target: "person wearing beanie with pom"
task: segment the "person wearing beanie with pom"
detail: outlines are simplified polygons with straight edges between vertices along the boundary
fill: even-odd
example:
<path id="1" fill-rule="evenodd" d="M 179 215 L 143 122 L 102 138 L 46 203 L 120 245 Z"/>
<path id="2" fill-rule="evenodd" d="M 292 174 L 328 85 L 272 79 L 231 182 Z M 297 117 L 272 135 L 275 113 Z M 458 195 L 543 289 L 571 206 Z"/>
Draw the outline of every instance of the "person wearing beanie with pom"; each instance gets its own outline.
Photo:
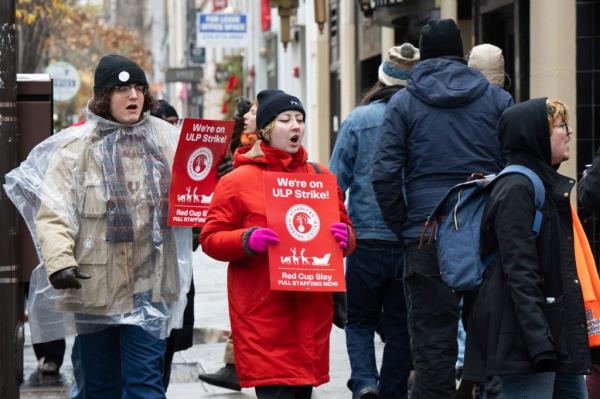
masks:
<path id="1" fill-rule="evenodd" d="M 389 49 L 378 70 L 378 81 L 364 95 L 360 106 L 354 109 L 342 124 L 333 151 L 330 167 L 343 191 L 349 190 L 348 210 L 357 238 L 357 249 L 347 257 L 346 278 L 348 305 L 348 321 L 345 328 L 347 349 L 351 368 L 351 376 L 347 385 L 353 393 L 353 399 L 388 398 L 405 398 L 407 394 L 407 381 L 411 366 L 411 361 L 402 282 L 402 241 L 385 223 L 378 207 L 371 206 L 377 202 L 370 182 L 371 170 L 370 156 L 374 150 L 387 103 L 391 97 L 405 86 L 411 69 L 420 59 L 420 51 L 409 42 Z M 382 317 L 385 340 L 383 362 L 378 373 L 375 361 L 374 334 Z"/>
<path id="2" fill-rule="evenodd" d="M 37 293 L 52 292 L 52 305 L 61 312 L 60 326 L 73 320 L 81 367 L 74 374 L 83 376 L 82 395 L 88 399 L 126 398 L 165 399 L 163 373 L 165 341 L 172 328 L 180 326 L 191 275 L 191 253 L 183 243 L 191 243 L 191 229 L 172 229 L 167 223 L 170 173 L 179 131 L 172 125 L 148 114 L 157 104 L 149 91 L 145 74 L 138 64 L 123 56 L 112 54 L 102 57 L 96 68 L 94 78 L 94 96 L 88 103 L 85 123 L 62 130 L 38 145 L 18 169 L 11 172 L 21 192 L 30 192 L 30 196 L 17 202 L 33 233 L 48 279 L 42 278 L 33 289 Z M 54 313 L 48 312 L 41 324 L 47 323 Z M 48 326 L 47 332 L 54 330 L 56 323 Z M 19 180 L 21 173 L 27 177 Z"/>
<path id="3" fill-rule="evenodd" d="M 452 19 L 432 20 L 421 29 L 419 43 L 421 61 L 411 69 L 405 89 L 399 91 L 388 102 L 373 156 L 371 168 L 373 188 L 385 222 L 398 237 L 404 241 L 404 263 L 403 280 L 408 312 L 408 325 L 415 377 L 413 395 L 420 398 L 453 399 L 456 392 L 455 367 L 457 356 L 457 325 L 464 296 L 463 320 L 467 320 L 470 301 L 469 293 L 455 292 L 440 279 L 435 240 L 419 249 L 419 241 L 425 220 L 450 187 L 466 181 L 473 172 L 487 174 L 499 172 L 503 166 L 503 152 L 495 129 L 502 111 L 513 103 L 509 93 L 492 84 L 479 72 L 467 66 L 464 56 L 460 29 Z"/>
<path id="4" fill-rule="evenodd" d="M 306 399 L 311 397 L 313 387 L 329 381 L 329 339 L 333 317 L 332 293 L 320 292 L 272 291 L 269 284 L 268 247 L 279 243 L 279 237 L 274 230 L 267 228 L 265 194 L 262 179 L 263 172 L 268 171 L 311 174 L 330 173 L 325 167 L 307 162 L 308 155 L 301 142 L 304 136 L 305 111 L 299 99 L 280 90 L 264 90 L 259 93 L 256 120 L 259 139 L 250 147 L 239 148 L 234 155 L 234 170 L 220 179 L 215 191 L 200 238 L 203 252 L 216 259 L 229 262 L 228 275 L 228 298 L 237 374 L 241 387 L 255 387 L 258 399 L 275 398 Z M 354 249 L 355 241 L 351 222 L 347 215 L 343 200 L 343 193 L 338 189 L 339 222 L 327 227 L 346 256 Z"/>

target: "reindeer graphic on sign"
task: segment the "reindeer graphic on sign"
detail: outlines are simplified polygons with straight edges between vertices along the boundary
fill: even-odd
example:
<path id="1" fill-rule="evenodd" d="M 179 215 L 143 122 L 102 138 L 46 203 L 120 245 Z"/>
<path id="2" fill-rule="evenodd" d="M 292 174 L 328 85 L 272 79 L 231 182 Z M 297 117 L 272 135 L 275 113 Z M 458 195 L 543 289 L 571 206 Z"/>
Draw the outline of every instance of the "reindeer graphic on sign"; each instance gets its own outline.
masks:
<path id="1" fill-rule="evenodd" d="M 294 248 L 290 248 L 291 255 L 287 256 L 280 256 L 280 263 L 283 265 L 290 265 L 325 266 L 329 266 L 329 261 L 332 253 L 326 253 L 321 256 L 305 256 L 306 248 L 301 248 L 299 256 L 297 255 L 298 251 L 296 247 L 292 247 Z"/>

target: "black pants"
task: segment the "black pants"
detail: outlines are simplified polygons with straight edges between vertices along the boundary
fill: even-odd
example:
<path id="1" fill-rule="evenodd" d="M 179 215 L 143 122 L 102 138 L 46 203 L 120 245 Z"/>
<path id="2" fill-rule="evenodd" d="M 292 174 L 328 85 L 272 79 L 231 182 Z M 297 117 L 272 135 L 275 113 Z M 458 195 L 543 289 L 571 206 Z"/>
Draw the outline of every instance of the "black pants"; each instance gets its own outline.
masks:
<path id="1" fill-rule="evenodd" d="M 426 245 L 419 250 L 418 244 L 408 244 L 405 248 L 404 285 L 408 309 L 408 322 L 415 375 L 412 397 L 420 399 L 454 399 L 456 391 L 455 366 L 458 351 L 457 344 L 458 319 L 464 314 L 463 323 L 466 319 L 475 293 L 455 292 L 441 280 L 435 244 Z M 465 301 L 461 310 L 461 300 Z"/>
<path id="2" fill-rule="evenodd" d="M 163 383 L 165 391 L 166 391 L 169 385 L 171 375 L 172 363 L 175 351 L 171 340 L 167 339 L 165 352 L 164 359 L 164 364 Z"/>
<path id="3" fill-rule="evenodd" d="M 193 277 L 192 279 L 190 289 L 187 294 L 187 301 L 183 317 L 183 327 L 180 329 L 173 329 L 170 336 L 166 339 L 166 346 L 164 358 L 164 366 L 163 381 L 165 392 L 169 386 L 172 367 L 172 363 L 175 352 L 185 350 L 189 348 L 193 345 L 194 308 L 195 288 Z"/>
<path id="4" fill-rule="evenodd" d="M 33 348 L 35 355 L 38 360 L 44 358 L 46 363 L 51 361 L 56 363 L 59 369 L 63 362 L 65 352 L 66 344 L 64 339 L 61 339 L 42 343 L 33 344 Z M 23 285 L 25 297 L 28 297 L 29 286 L 28 282 Z"/>
<path id="5" fill-rule="evenodd" d="M 34 352 L 38 360 L 44 357 L 44 362 L 47 363 L 51 361 L 56 363 L 60 369 L 62 364 L 65 351 L 66 344 L 64 339 L 61 340 L 58 340 L 35 344 L 33 345 Z"/>
<path id="6" fill-rule="evenodd" d="M 273 386 L 261 386 L 255 388 L 257 399 L 310 399 L 312 394 L 313 386 L 308 385 L 300 386 L 292 386 L 277 385 Z"/>

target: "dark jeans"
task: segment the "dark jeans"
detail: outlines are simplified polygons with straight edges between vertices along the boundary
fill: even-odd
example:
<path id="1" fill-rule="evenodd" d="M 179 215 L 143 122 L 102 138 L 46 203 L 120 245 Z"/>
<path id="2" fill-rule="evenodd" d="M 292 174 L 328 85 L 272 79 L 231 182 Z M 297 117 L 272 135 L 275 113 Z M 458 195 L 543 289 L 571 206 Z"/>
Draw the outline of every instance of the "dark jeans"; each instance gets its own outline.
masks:
<path id="1" fill-rule="evenodd" d="M 358 240 L 356 249 L 347 259 L 346 279 L 348 303 L 348 322 L 345 329 L 347 347 L 351 368 L 351 376 L 347 386 L 355 393 L 367 386 L 378 386 L 381 398 L 406 398 L 408 377 L 411 365 L 406 309 L 402 281 L 402 248 Z M 383 308 L 383 332 L 386 338 L 381 369 L 379 374 L 376 365 L 374 343 L 374 335 L 382 315 Z"/>
<path id="2" fill-rule="evenodd" d="M 549 372 L 543 372 L 541 373 L 501 376 L 502 392 L 498 399 L 519 399 L 523 398 L 534 399 L 587 399 L 588 395 L 584 375 L 579 375 Z"/>
<path id="3" fill-rule="evenodd" d="M 165 341 L 156 338 L 138 326 L 128 325 L 110 327 L 95 333 L 79 335 L 79 346 L 84 382 L 84 394 L 86 399 L 122 398 L 127 399 L 165 399 L 165 392 L 162 379 L 165 347 Z"/>
<path id="4" fill-rule="evenodd" d="M 255 388 L 257 399 L 310 399 L 312 394 L 313 387 L 309 385 L 307 386 L 292 386 L 277 385 L 273 386 L 260 386 Z"/>
<path id="5" fill-rule="evenodd" d="M 455 368 L 457 356 L 457 335 L 458 321 L 461 314 L 461 301 L 463 294 L 452 290 L 441 280 L 435 244 L 425 245 L 420 250 L 417 243 L 405 245 L 404 285 L 408 309 L 408 321 L 415 374 L 412 399 L 453 399 L 456 391 Z M 464 311 L 470 307 L 471 298 L 464 296 Z"/>
<path id="6" fill-rule="evenodd" d="M 71 385 L 70 399 L 85 399 L 84 392 L 84 383 L 83 368 L 81 362 L 80 337 L 78 334 L 74 339 L 74 343 L 72 348 L 71 359 L 73 368 L 73 372 L 74 380 L 72 386 Z"/>

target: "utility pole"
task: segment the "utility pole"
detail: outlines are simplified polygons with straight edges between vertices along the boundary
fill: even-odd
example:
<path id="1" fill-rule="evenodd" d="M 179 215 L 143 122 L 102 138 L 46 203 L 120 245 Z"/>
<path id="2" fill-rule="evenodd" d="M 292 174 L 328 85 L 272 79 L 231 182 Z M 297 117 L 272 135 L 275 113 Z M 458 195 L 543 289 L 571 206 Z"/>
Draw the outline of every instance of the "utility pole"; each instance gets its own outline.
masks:
<path id="1" fill-rule="evenodd" d="M 22 330 L 22 325 L 19 321 L 19 310 L 22 306 L 18 303 L 19 289 L 17 274 L 18 268 L 16 260 L 16 239 L 18 231 L 18 221 L 16 211 L 2 187 L 0 189 L 0 348 L 0 397 L 8 399 L 19 399 L 18 371 L 20 367 L 19 362 L 22 348 L 18 344 Z M 1 176 L 0 185 L 4 185 L 6 173 L 17 165 L 18 148 L 17 143 L 17 120 L 16 47 L 15 22 L 15 0 L 5 0 L 0 3 L 0 170 Z"/>

